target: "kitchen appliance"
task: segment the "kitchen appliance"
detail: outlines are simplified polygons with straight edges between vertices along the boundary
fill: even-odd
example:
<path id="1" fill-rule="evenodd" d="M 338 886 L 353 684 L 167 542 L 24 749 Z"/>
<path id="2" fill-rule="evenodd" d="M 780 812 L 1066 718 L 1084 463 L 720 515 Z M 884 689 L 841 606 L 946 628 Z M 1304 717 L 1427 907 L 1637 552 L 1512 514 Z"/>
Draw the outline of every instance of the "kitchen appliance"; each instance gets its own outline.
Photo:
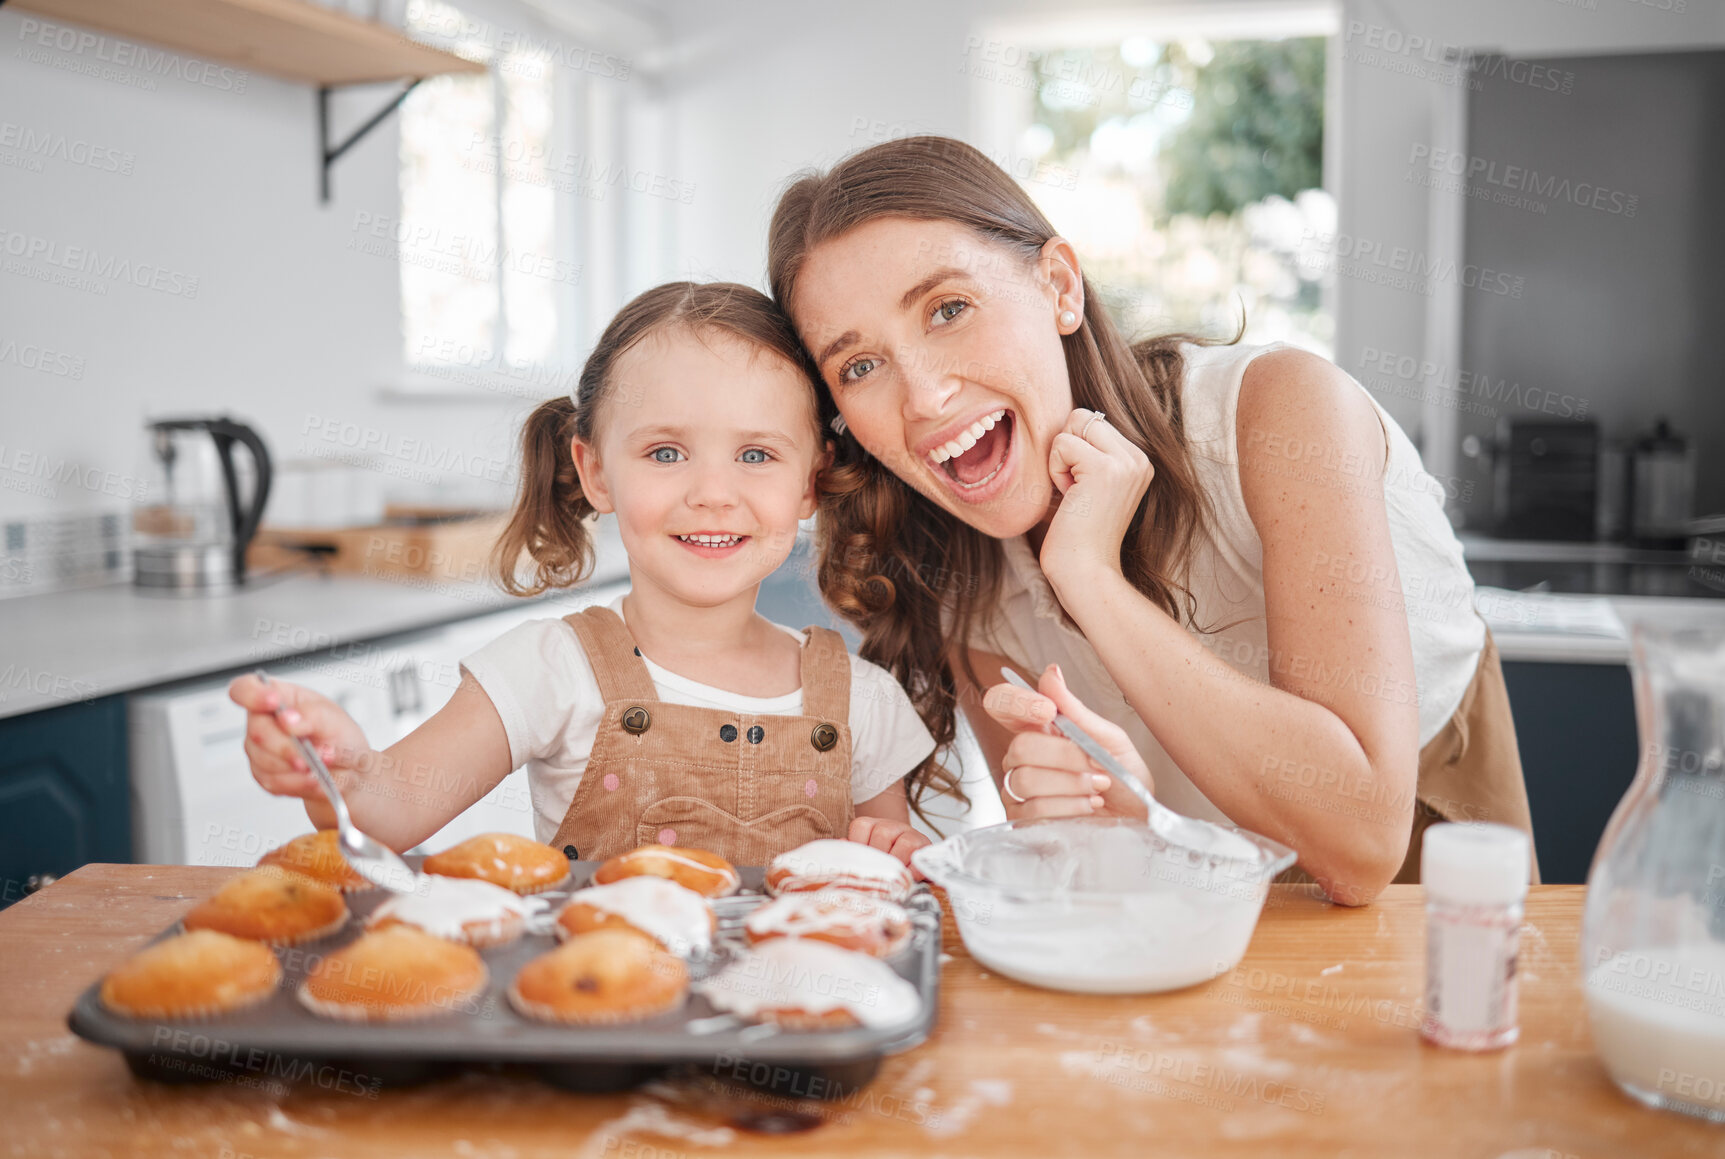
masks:
<path id="1" fill-rule="evenodd" d="M 271 486 L 271 460 L 262 438 L 250 427 L 224 416 L 164 419 L 149 423 L 151 468 L 144 492 L 145 504 L 134 511 L 134 582 L 139 587 L 194 593 L 229 589 L 245 581 L 245 550 L 259 526 Z M 241 506 L 241 466 L 233 454 L 236 443 L 245 447 L 250 457 L 249 499 Z"/>
<path id="2" fill-rule="evenodd" d="M 1630 477 L 1630 534 L 1636 546 L 1655 548 L 1683 548 L 1687 540 L 1693 500 L 1695 467 L 1693 448 L 1682 436 L 1673 432 L 1665 418 L 1659 418 L 1653 431 L 1636 440 L 1633 447 Z"/>
<path id="3" fill-rule="evenodd" d="M 302 801 L 268 794 L 253 780 L 243 749 L 245 713 L 227 698 L 228 674 L 128 697 L 134 858 L 143 863 L 251 866 L 263 853 L 311 829 Z M 336 652 L 277 662 L 260 647 L 257 659 L 269 662 L 273 678 L 302 685 L 333 699 L 360 724 L 372 746 L 385 749 L 444 706 L 460 682 L 460 660 L 516 625 L 569 610 L 535 601 L 431 630 L 341 646 Z M 517 770 L 420 847 L 435 851 L 488 831 L 534 836 L 533 813 L 525 770 Z M 423 790 L 426 774 L 416 773 L 391 788 L 406 799 Z M 609 601 L 628 588 L 624 583 L 584 590 L 580 597 Z"/>
<path id="4" fill-rule="evenodd" d="M 1632 666 L 1641 758 L 1631 785 L 1612 815 L 1589 872 L 1581 942 L 1581 964 L 1593 1041 L 1611 1077 L 1626 1094 L 1649 1106 L 1725 1121 L 1725 998 L 1725 709 L 1725 631 L 1639 625 L 1635 630 Z"/>
<path id="5" fill-rule="evenodd" d="M 1579 541 L 1592 540 L 1596 534 L 1599 451 L 1599 427 L 1592 421 L 1550 422 L 1506 418 L 1500 422 L 1495 459 L 1495 503 L 1498 534 L 1506 538 Z"/>

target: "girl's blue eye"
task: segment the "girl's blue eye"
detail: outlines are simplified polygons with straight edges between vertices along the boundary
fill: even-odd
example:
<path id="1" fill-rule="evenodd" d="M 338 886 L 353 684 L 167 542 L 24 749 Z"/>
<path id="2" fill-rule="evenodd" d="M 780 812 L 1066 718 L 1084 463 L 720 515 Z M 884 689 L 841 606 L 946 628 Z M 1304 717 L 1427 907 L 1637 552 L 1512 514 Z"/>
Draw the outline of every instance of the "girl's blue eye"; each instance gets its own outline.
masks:
<path id="1" fill-rule="evenodd" d="M 770 460 L 770 454 L 763 449 L 757 448 L 750 448 L 741 453 L 741 458 L 744 463 L 757 464 L 764 463 Z"/>
<path id="2" fill-rule="evenodd" d="M 656 448 L 650 452 L 650 456 L 654 461 L 668 464 L 680 461 L 681 452 L 675 448 L 666 446 Z"/>
<path id="3" fill-rule="evenodd" d="M 872 371 L 876 363 L 873 358 L 860 358 L 844 366 L 840 373 L 841 381 L 854 382 Z"/>
<path id="4" fill-rule="evenodd" d="M 969 304 L 961 299 L 954 299 L 941 303 L 936 307 L 935 314 L 941 320 L 940 324 L 949 323 L 967 308 Z"/>

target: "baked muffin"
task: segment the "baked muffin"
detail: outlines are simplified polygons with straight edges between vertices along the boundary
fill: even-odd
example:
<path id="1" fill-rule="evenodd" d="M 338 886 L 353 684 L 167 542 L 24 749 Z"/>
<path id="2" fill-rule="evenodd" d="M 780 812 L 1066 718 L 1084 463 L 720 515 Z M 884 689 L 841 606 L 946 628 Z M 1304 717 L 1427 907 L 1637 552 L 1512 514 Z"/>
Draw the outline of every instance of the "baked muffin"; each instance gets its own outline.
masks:
<path id="1" fill-rule="evenodd" d="M 846 1029 L 861 1026 L 877 1029 L 895 1028 L 914 1021 L 922 1009 L 921 999 L 915 988 L 880 960 L 822 942 L 799 938 L 773 938 L 742 953 L 717 974 L 699 984 L 698 989 L 715 1008 L 751 1020 L 772 1023 L 790 1030 Z"/>
<path id="2" fill-rule="evenodd" d="M 341 892 L 294 871 L 267 865 L 235 876 L 183 917 L 182 924 L 186 931 L 209 929 L 273 946 L 288 946 L 321 938 L 342 928 L 349 914 Z"/>
<path id="3" fill-rule="evenodd" d="M 604 929 L 571 937 L 557 948 L 523 965 L 507 992 L 511 1003 L 523 1016 L 538 1021 L 577 1024 L 623 1023 L 642 1020 L 679 1008 L 689 989 L 689 975 L 682 960 L 639 932 L 622 929 Z"/>
<path id="4" fill-rule="evenodd" d="M 606 861 L 593 875 L 594 884 L 607 884 L 634 876 L 652 876 L 668 879 L 707 898 L 726 896 L 736 891 L 740 884 L 740 876 L 730 862 L 716 854 L 705 850 L 652 844 L 642 846 Z"/>
<path id="5" fill-rule="evenodd" d="M 402 925 L 366 933 L 350 945 L 316 962 L 298 992 L 303 1005 L 320 1016 L 350 1021 L 394 1021 L 423 1018 L 459 1010 L 472 1012 L 489 976 L 486 967 L 475 949 Z"/>
<path id="6" fill-rule="evenodd" d="M 523 931 L 530 913 L 546 904 L 543 899 L 528 899 L 488 881 L 430 875 L 420 877 L 414 893 L 392 895 L 367 919 L 367 929 L 384 929 L 393 926 L 410 926 L 444 939 L 479 948 L 504 944 L 515 940 Z"/>
<path id="7" fill-rule="evenodd" d="M 569 863 L 564 854 L 548 845 L 518 835 L 498 832 L 478 835 L 425 859 L 422 868 L 427 874 L 483 880 L 523 895 L 538 893 L 562 885 L 569 877 Z"/>
<path id="8" fill-rule="evenodd" d="M 835 839 L 818 839 L 779 855 L 769 865 L 765 880 L 769 891 L 776 894 L 838 888 L 876 894 L 901 903 L 915 886 L 910 869 L 888 853 L 857 842 Z"/>
<path id="9" fill-rule="evenodd" d="M 144 949 L 105 976 L 99 991 L 100 1001 L 110 1010 L 124 1017 L 181 1020 L 209 1018 L 249 1007 L 266 999 L 280 982 L 282 971 L 275 954 L 262 943 L 211 930 L 197 930 L 168 938 Z"/>
<path id="10" fill-rule="evenodd" d="M 353 870 L 340 851 L 338 830 L 326 829 L 297 837 L 285 845 L 266 853 L 258 862 L 258 866 L 277 866 L 295 871 L 346 893 L 374 888 L 373 884 Z"/>
<path id="11" fill-rule="evenodd" d="M 717 927 L 716 915 L 704 897 L 670 880 L 653 876 L 637 876 L 576 891 L 558 916 L 555 931 L 561 939 L 605 928 L 627 928 L 646 934 L 672 952 L 684 957 L 710 952 Z"/>
<path id="12" fill-rule="evenodd" d="M 748 914 L 744 921 L 744 935 L 752 945 L 783 937 L 813 939 L 882 959 L 894 955 L 908 944 L 912 929 L 909 914 L 902 906 L 881 896 L 842 889 L 827 889 L 783 894 Z"/>

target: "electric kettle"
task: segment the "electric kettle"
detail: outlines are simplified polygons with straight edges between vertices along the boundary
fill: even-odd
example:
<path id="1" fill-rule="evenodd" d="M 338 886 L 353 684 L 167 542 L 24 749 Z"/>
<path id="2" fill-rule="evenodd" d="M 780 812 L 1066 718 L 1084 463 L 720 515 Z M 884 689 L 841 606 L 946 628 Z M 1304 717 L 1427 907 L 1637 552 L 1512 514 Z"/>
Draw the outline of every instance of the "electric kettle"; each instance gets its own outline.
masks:
<path id="1" fill-rule="evenodd" d="M 164 419 L 149 423 L 151 468 L 144 494 L 149 502 L 134 511 L 135 584 L 140 587 L 192 593 L 228 589 L 245 582 L 245 552 L 261 521 L 271 484 L 271 460 L 263 440 L 253 429 L 226 416 Z M 246 448 L 249 464 L 233 455 L 236 443 Z M 242 507 L 242 490 L 250 496 Z"/>

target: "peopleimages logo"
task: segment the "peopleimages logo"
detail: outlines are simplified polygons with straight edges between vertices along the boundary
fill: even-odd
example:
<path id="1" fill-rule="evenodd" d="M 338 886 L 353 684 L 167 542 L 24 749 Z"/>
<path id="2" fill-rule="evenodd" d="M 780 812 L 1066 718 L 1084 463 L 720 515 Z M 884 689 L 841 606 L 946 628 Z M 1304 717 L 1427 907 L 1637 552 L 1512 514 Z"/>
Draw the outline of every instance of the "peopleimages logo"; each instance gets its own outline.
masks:
<path id="1" fill-rule="evenodd" d="M 63 67 L 34 48 L 50 48 L 77 57 L 88 56 L 101 63 L 139 70 L 157 76 L 173 76 L 188 83 L 239 94 L 245 91 L 249 78 L 248 73 L 157 49 L 31 18 L 23 18 L 19 28 L 19 39 L 27 43 L 14 54 L 53 67 Z"/>
<path id="2" fill-rule="evenodd" d="M 18 260 L 6 264 L 5 271 L 57 282 L 68 279 L 68 283 L 100 293 L 106 293 L 104 282 L 125 282 L 142 288 L 190 299 L 197 298 L 199 277 L 149 262 L 141 262 L 82 246 L 70 245 L 0 226 L 0 256 Z M 33 269 L 26 263 L 35 264 L 49 269 Z"/>
<path id="3" fill-rule="evenodd" d="M 72 138 L 62 133 L 38 130 L 9 121 L 0 121 L 0 149 L 12 150 L 37 160 L 55 160 L 100 171 L 128 175 L 133 172 L 136 158 L 131 152 Z"/>
<path id="4" fill-rule="evenodd" d="M 1552 200 L 1567 201 L 1578 206 L 1630 218 L 1636 217 L 1639 196 L 1597 184 L 1540 172 L 1530 168 L 1417 143 L 1410 148 L 1408 165 L 1462 179 L 1463 188 L 1457 191 L 1477 196 L 1479 185 L 1492 186 L 1505 192 Z"/>

